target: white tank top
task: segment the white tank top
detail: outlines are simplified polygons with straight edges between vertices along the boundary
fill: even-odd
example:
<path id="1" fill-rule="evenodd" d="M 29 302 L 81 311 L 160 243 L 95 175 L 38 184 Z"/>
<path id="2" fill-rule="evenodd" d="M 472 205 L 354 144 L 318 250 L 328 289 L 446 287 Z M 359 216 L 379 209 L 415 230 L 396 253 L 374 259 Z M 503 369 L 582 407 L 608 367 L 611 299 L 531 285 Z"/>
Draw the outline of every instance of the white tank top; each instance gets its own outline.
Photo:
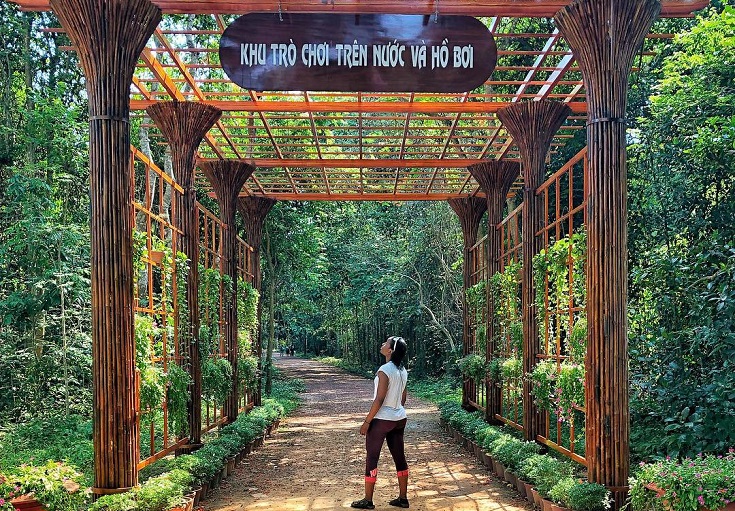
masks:
<path id="1" fill-rule="evenodd" d="M 375 416 L 375 418 L 393 421 L 398 421 L 407 418 L 405 409 L 401 403 L 403 392 L 407 383 L 407 372 L 405 368 L 398 369 L 391 361 L 379 367 L 378 372 L 383 372 L 388 378 L 388 389 L 383 404 Z M 379 379 L 377 373 L 374 380 L 374 393 L 373 400 L 377 395 Z"/>

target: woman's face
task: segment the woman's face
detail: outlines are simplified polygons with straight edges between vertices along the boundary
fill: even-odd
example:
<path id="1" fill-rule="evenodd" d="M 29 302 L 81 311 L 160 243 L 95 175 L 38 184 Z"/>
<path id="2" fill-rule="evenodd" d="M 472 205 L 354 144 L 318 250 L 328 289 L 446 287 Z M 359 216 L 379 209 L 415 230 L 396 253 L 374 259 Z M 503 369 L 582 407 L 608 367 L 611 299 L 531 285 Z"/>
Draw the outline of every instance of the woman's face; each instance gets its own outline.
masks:
<path id="1" fill-rule="evenodd" d="M 381 355 L 382 355 L 389 358 L 392 353 L 391 342 L 390 340 L 386 340 L 381 346 L 380 351 Z"/>

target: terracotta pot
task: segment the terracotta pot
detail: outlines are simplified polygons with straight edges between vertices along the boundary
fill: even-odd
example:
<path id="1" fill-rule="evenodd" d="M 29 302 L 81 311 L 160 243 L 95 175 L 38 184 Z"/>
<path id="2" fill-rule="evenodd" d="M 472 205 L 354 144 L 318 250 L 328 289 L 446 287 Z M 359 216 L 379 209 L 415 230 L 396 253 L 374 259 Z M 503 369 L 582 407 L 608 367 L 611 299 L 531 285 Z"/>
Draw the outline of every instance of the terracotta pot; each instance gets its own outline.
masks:
<path id="1" fill-rule="evenodd" d="M 198 505 L 201 499 L 203 494 L 205 493 L 202 485 L 193 489 L 194 493 L 194 500 L 193 505 L 196 506 Z"/>
<path id="2" fill-rule="evenodd" d="M 507 468 L 505 469 L 504 476 L 505 480 L 513 486 L 517 486 L 517 477 L 515 473 Z"/>
<path id="3" fill-rule="evenodd" d="M 493 469 L 496 475 L 501 478 L 504 478 L 505 468 L 505 466 L 501 463 L 495 459 L 493 459 Z"/>
<path id="4" fill-rule="evenodd" d="M 227 464 L 227 474 L 228 476 L 233 474 L 235 470 L 235 463 L 236 465 L 235 457 L 231 457 L 226 460 Z"/>
<path id="5" fill-rule="evenodd" d="M 31 495 L 23 495 L 18 497 L 10 500 L 10 502 L 17 511 L 46 511 L 42 504 Z"/>
<path id="6" fill-rule="evenodd" d="M 518 477 L 516 479 L 516 487 L 520 495 L 525 498 L 527 497 L 526 490 L 526 483 Z"/>
<path id="7" fill-rule="evenodd" d="M 202 490 L 200 496 L 200 500 L 201 500 L 205 499 L 208 494 L 210 490 L 210 483 L 208 482 L 203 482 L 202 485 Z"/>
<path id="8" fill-rule="evenodd" d="M 533 501 L 536 506 L 540 508 L 542 508 L 542 503 L 543 499 L 539 492 L 534 488 L 532 488 L 532 493 Z"/>
<path id="9" fill-rule="evenodd" d="M 151 250 L 148 254 L 148 259 L 153 263 L 159 266 L 162 262 L 164 254 L 162 251 L 157 251 Z"/>
<path id="10" fill-rule="evenodd" d="M 251 441 L 244 446 L 243 451 L 245 455 L 247 455 L 251 453 L 253 448 L 253 442 Z"/>
<path id="11" fill-rule="evenodd" d="M 557 503 L 551 502 L 550 506 L 551 510 L 552 511 L 568 511 L 568 508 L 555 504 Z"/>
<path id="12" fill-rule="evenodd" d="M 484 466 L 489 469 L 492 470 L 492 458 L 489 456 L 483 451 L 481 451 L 481 459 Z"/>
<path id="13" fill-rule="evenodd" d="M 210 484 L 210 491 L 219 487 L 220 484 L 222 479 L 222 472 L 220 469 L 214 476 Z"/>
<path id="14" fill-rule="evenodd" d="M 194 503 L 195 499 L 195 495 L 194 491 L 189 493 L 185 494 L 184 499 L 185 497 L 185 503 L 184 507 L 185 511 L 193 511 Z"/>
<path id="15" fill-rule="evenodd" d="M 542 511 L 553 511 L 551 510 L 552 502 L 549 500 L 544 498 L 543 500 L 542 498 L 542 505 L 541 507 Z"/>
<path id="16" fill-rule="evenodd" d="M 533 485 L 527 482 L 524 482 L 526 493 L 526 497 L 529 501 L 533 503 L 534 502 L 533 491 Z"/>

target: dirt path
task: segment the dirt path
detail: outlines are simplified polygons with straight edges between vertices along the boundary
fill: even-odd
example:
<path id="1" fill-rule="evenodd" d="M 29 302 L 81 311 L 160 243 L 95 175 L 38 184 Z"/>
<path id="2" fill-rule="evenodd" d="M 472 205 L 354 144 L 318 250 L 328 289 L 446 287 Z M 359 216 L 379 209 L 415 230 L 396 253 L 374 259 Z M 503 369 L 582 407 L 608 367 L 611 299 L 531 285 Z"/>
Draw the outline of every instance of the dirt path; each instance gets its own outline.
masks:
<path id="1" fill-rule="evenodd" d="M 307 388 L 302 405 L 287 419 L 261 449 L 250 455 L 203 505 L 206 511 L 307 511 L 348 509 L 351 501 L 363 497 L 364 439 L 358 434 L 359 427 L 370 406 L 373 381 L 351 375 L 339 369 L 312 361 L 287 357 L 280 359 L 276 356 L 276 363 L 287 375 L 303 379 Z M 409 417 L 406 433 L 406 453 L 410 471 L 408 495 L 413 510 L 483 511 L 488 510 L 527 511 L 532 508 L 512 490 L 489 473 L 439 428 L 437 408 L 433 405 L 410 396 L 406 406 Z M 394 509 L 386 503 L 397 495 L 395 468 L 385 445 L 381 454 L 374 500 L 377 509 Z"/>

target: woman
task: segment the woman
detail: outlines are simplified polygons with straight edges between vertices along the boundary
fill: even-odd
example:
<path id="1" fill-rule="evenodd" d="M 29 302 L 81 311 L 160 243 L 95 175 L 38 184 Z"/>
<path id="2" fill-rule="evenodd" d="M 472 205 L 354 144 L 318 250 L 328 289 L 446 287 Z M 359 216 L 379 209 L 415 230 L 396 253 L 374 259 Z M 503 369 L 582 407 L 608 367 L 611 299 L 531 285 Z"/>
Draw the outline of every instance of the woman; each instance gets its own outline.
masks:
<path id="1" fill-rule="evenodd" d="M 390 505 L 403 508 L 409 508 L 407 496 L 408 468 L 404 452 L 404 433 L 406 422 L 406 412 L 404 406 L 406 399 L 407 370 L 402 365 L 407 350 L 406 341 L 400 337 L 393 336 L 388 338 L 381 346 L 380 353 L 385 357 L 386 363 L 379 368 L 374 381 L 374 400 L 365 420 L 360 429 L 360 434 L 366 436 L 366 446 L 367 454 L 365 476 L 365 495 L 363 499 L 352 502 L 351 507 L 362 509 L 375 509 L 372 499 L 377 475 L 378 462 L 384 439 L 386 441 L 395 464 L 399 483 L 399 497 L 388 502 Z"/>

